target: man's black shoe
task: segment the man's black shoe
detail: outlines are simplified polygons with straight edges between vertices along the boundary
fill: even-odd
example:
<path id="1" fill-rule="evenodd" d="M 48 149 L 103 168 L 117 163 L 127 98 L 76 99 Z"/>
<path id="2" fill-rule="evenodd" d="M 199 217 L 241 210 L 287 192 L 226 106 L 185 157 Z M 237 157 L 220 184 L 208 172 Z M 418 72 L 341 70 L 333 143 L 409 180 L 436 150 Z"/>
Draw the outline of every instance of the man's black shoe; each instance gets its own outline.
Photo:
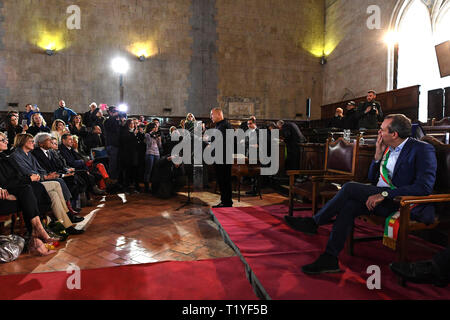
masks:
<path id="1" fill-rule="evenodd" d="M 314 275 L 312 274 L 331 273 L 336 273 L 341 272 L 337 258 L 327 253 L 323 253 L 317 260 L 311 264 L 303 266 L 302 269 L 303 273 Z"/>
<path id="2" fill-rule="evenodd" d="M 212 207 L 213 208 L 219 208 L 232 207 L 232 204 L 225 204 L 221 203 L 217 205 Z"/>
<path id="3" fill-rule="evenodd" d="M 313 235 L 317 234 L 317 229 L 318 227 L 313 218 L 303 218 L 299 217 L 285 216 L 284 218 L 286 222 L 292 229 L 303 232 L 304 233 L 309 235 Z"/>
<path id="4" fill-rule="evenodd" d="M 403 262 L 394 262 L 390 264 L 390 269 L 397 275 L 408 281 L 415 283 L 432 283 L 434 278 L 433 271 L 433 264 L 431 260 L 427 261 L 421 261 L 413 263 Z"/>
<path id="5" fill-rule="evenodd" d="M 84 233 L 85 232 L 84 230 L 80 230 L 76 229 L 72 226 L 68 228 L 67 227 L 66 232 L 70 235 L 79 235 Z"/>
<path id="6" fill-rule="evenodd" d="M 67 214 L 69 218 L 72 223 L 76 223 L 80 222 L 84 220 L 84 217 L 81 217 L 76 215 L 69 212 Z"/>

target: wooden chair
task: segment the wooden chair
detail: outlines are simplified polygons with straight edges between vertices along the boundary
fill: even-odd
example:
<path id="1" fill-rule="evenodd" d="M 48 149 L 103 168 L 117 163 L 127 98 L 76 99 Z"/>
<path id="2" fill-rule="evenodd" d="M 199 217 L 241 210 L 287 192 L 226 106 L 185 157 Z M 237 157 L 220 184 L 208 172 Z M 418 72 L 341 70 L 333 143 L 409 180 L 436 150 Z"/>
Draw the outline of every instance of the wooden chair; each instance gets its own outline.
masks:
<path id="1" fill-rule="evenodd" d="M 317 209 L 320 192 L 333 191 L 338 191 L 338 187 L 331 183 L 341 183 L 353 180 L 355 175 L 359 149 L 359 138 L 352 142 L 346 142 L 343 138 L 339 138 L 333 143 L 329 137 L 325 146 L 325 161 L 323 170 L 291 170 L 286 172 L 289 177 L 289 215 L 293 216 L 294 198 L 295 195 L 299 195 L 312 201 L 312 210 L 314 215 Z M 295 175 L 309 175 L 311 180 L 303 183 L 295 184 Z"/>
<path id="2" fill-rule="evenodd" d="M 400 206 L 400 215 L 398 237 L 396 246 L 397 260 L 401 262 L 407 260 L 408 240 L 408 236 L 412 231 L 432 229 L 438 226 L 448 227 L 449 223 L 445 220 L 445 216 L 449 217 L 450 207 L 450 145 L 445 145 L 433 137 L 425 136 L 422 140 L 431 144 L 435 147 L 438 166 L 436 176 L 436 181 L 433 194 L 429 196 L 408 196 L 398 197 L 394 200 L 399 202 Z M 410 219 L 410 206 L 413 204 L 428 204 L 430 203 L 441 204 L 436 207 L 436 217 L 434 223 L 427 225 Z M 352 230 L 348 238 L 347 248 L 350 255 L 354 255 L 354 243 L 359 242 L 363 242 L 377 240 L 382 240 L 383 236 L 354 238 L 354 230 Z M 363 216 L 357 217 L 365 221 L 376 225 L 385 226 L 385 217 L 369 216 Z"/>
<path id="3" fill-rule="evenodd" d="M 15 224 L 19 218 L 19 222 L 20 230 L 22 231 L 24 227 L 24 220 L 22 214 L 18 205 L 17 201 L 13 200 L 3 200 L 6 201 L 11 201 L 12 204 L 13 202 L 13 210 L 9 210 L 12 211 L 9 213 L 0 215 L 0 223 L 4 225 L 4 224 L 10 220 L 11 220 L 11 224 L 10 228 L 11 234 L 15 234 L 14 233 Z"/>

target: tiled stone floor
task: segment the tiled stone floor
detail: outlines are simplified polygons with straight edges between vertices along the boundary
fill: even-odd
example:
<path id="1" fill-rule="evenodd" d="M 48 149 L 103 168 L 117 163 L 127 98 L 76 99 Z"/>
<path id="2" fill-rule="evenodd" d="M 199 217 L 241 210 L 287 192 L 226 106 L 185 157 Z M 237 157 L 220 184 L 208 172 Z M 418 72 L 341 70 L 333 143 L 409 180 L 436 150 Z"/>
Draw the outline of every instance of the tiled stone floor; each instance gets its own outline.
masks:
<path id="1" fill-rule="evenodd" d="M 93 217 L 87 225 L 86 232 L 82 235 L 69 237 L 66 242 L 61 243 L 57 253 L 46 257 L 39 257 L 28 254 L 22 254 L 15 262 L 0 264 L 0 275 L 19 273 L 30 273 L 60 271 L 65 271 L 71 262 L 83 269 L 96 268 L 132 264 L 148 263 L 171 260 L 185 261 L 235 256 L 234 251 L 224 243 L 216 225 L 212 222 L 208 212 L 211 206 L 219 203 L 220 195 L 206 191 L 193 194 L 195 203 L 203 203 L 209 206 L 192 205 L 176 211 L 186 200 L 187 193 L 180 193 L 177 197 L 166 200 L 159 199 L 147 194 L 121 195 L 111 195 L 94 201 L 95 206 L 83 208 L 82 215 L 92 213 Z M 263 199 L 245 196 L 242 190 L 241 202 L 237 202 L 237 195 L 234 196 L 234 206 L 260 206 L 285 202 L 286 198 L 269 189 L 265 189 L 263 193 Z"/>

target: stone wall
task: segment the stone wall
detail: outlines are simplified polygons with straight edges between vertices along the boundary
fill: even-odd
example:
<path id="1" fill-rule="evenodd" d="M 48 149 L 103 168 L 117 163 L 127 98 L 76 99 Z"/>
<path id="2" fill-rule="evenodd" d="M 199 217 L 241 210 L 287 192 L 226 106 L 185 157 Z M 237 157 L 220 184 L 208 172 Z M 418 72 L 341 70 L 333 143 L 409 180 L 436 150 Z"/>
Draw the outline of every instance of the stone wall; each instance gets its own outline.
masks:
<path id="1" fill-rule="evenodd" d="M 229 101 L 249 101 L 255 103 L 256 116 L 262 118 L 281 118 L 294 119 L 297 114 L 303 114 L 302 118 L 306 120 L 306 98 L 312 98 L 312 118 L 320 118 L 320 106 L 322 102 L 322 67 L 319 63 L 319 58 L 313 55 L 323 46 L 324 26 L 324 2 L 315 0 L 269 0 L 265 1 L 255 0 L 216 0 L 217 16 L 219 79 L 219 87 L 218 103 L 227 111 Z"/>
<path id="2" fill-rule="evenodd" d="M 389 27 L 391 16 L 397 1 L 389 0 L 326 0 L 326 20 L 325 51 L 329 50 L 328 61 L 324 70 L 324 80 L 323 103 L 326 104 L 365 95 L 370 88 L 380 92 L 384 92 L 387 88 L 387 72 L 388 48 L 384 41 L 384 37 Z M 378 5 L 381 10 L 381 29 L 370 30 L 367 26 L 367 20 L 370 16 L 367 12 L 367 8 L 372 5 Z"/>
<path id="3" fill-rule="evenodd" d="M 185 102 L 188 96 L 188 79 L 192 50 L 192 43 L 190 19 L 192 13 L 190 1 L 180 0 L 167 0 L 163 1 L 151 0 L 97 0 L 93 1 L 81 0 L 66 1 L 56 0 L 3 0 L 0 14 L 5 18 L 0 27 L 1 41 L 0 54 L 2 58 L 0 70 L 0 107 L 3 111 L 12 102 L 18 103 L 21 110 L 27 102 L 38 104 L 43 111 L 50 111 L 55 109 L 60 98 L 65 99 L 68 106 L 73 106 L 76 111 L 86 110 L 90 102 L 117 104 L 119 100 L 119 76 L 112 71 L 110 63 L 115 56 L 122 56 L 130 62 L 130 69 L 124 78 L 125 94 L 125 101 L 129 104 L 131 113 L 162 114 L 164 108 L 172 108 L 172 114 L 186 114 Z M 81 30 L 67 30 L 66 21 L 71 15 L 66 13 L 67 7 L 73 4 L 79 5 L 81 12 Z M 48 42 L 55 42 L 57 53 L 53 56 L 45 55 L 44 48 Z M 150 57 L 144 62 L 138 61 L 136 53 L 143 50 Z"/>
<path id="4" fill-rule="evenodd" d="M 124 78 L 125 100 L 134 114 L 182 116 L 191 111 L 198 116 L 208 115 L 211 106 L 220 105 L 228 112 L 228 101 L 254 102 L 256 116 L 260 118 L 295 118 L 298 113 L 306 117 L 306 98 L 312 98 L 312 118 L 319 118 L 322 101 L 322 68 L 317 53 L 323 47 L 324 29 L 324 0 L 244 0 L 69 0 L 0 0 L 0 110 L 7 110 L 10 103 L 17 103 L 22 111 L 26 103 L 38 104 L 42 111 L 54 111 L 60 98 L 77 111 L 84 111 L 92 101 L 116 105 L 119 101 L 119 76 L 112 71 L 110 63 L 115 56 L 122 56 L 130 62 L 130 69 Z M 66 22 L 70 15 L 66 11 L 71 4 L 81 8 L 81 30 L 67 30 Z M 53 43 L 57 53 L 49 57 L 44 51 L 48 43 Z M 149 56 L 143 63 L 137 59 L 138 51 L 145 50 Z"/>

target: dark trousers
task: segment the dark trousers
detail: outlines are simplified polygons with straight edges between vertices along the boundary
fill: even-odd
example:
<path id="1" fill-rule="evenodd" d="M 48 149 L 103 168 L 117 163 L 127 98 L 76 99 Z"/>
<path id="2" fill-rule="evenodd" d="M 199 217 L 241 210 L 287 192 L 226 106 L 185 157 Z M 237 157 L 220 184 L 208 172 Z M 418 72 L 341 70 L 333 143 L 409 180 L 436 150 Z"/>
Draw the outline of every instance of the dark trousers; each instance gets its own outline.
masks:
<path id="1" fill-rule="evenodd" d="M 336 257 L 344 247 L 348 235 L 353 227 L 355 218 L 361 215 L 365 215 L 372 214 L 380 216 L 387 217 L 398 210 L 399 206 L 391 200 L 386 199 L 376 207 L 374 211 L 370 212 L 366 206 L 367 199 L 372 195 L 378 194 L 389 189 L 353 182 L 349 182 L 342 187 L 335 197 L 326 203 L 326 204 L 313 218 L 317 225 L 323 225 L 329 223 L 332 218 L 336 217 L 326 248 L 326 252 Z"/>
<path id="2" fill-rule="evenodd" d="M 114 146 L 107 146 L 106 149 L 108 155 L 109 161 L 109 174 L 111 179 L 118 179 L 120 170 L 119 165 L 119 148 Z"/>
<path id="3" fill-rule="evenodd" d="M 214 165 L 216 176 L 217 181 L 221 195 L 221 203 L 228 205 L 233 205 L 232 196 L 231 169 L 232 165 L 228 164 L 216 164 Z"/>
<path id="4" fill-rule="evenodd" d="M 17 204 L 22 213 L 27 230 L 30 232 L 32 231 L 31 220 L 35 217 L 45 213 L 51 209 L 51 201 L 43 185 L 42 184 L 33 182 L 31 185 L 25 185 L 10 189 L 8 189 L 8 192 L 16 197 L 17 201 L 0 200 L 0 215 L 4 215 L 14 213 L 17 211 Z"/>
<path id="5" fill-rule="evenodd" d="M 440 252 L 433 257 L 433 260 L 439 269 L 440 274 L 445 277 L 450 278 L 450 247 L 449 247 L 445 250 Z"/>
<path id="6" fill-rule="evenodd" d="M 293 145 L 289 145 L 285 146 L 287 147 L 287 156 L 285 166 L 286 170 L 296 170 L 300 169 L 300 148 L 297 144 Z"/>

